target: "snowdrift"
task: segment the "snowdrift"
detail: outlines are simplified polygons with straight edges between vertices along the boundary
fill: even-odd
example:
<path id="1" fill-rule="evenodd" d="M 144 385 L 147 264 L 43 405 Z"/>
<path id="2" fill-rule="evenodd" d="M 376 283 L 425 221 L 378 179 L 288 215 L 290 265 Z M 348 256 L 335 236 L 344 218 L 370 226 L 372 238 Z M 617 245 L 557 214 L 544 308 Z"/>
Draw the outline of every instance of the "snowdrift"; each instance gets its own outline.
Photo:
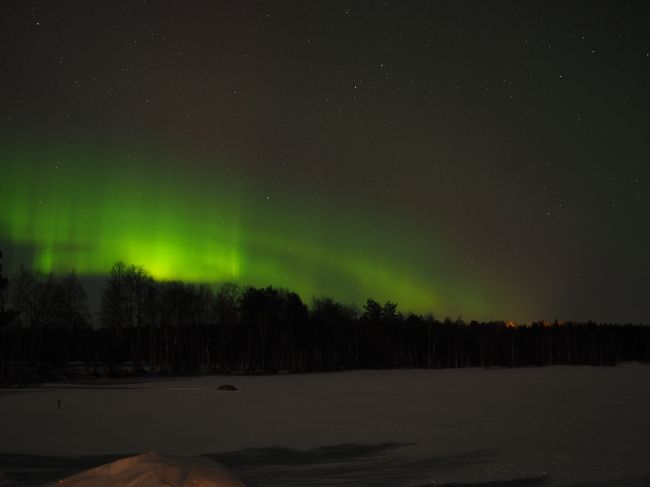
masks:
<path id="1" fill-rule="evenodd" d="M 61 480 L 51 486 L 82 487 L 245 487 L 247 486 L 234 474 L 215 462 L 200 457 L 188 458 L 175 458 L 163 456 L 152 452 L 145 454 L 129 457 L 104 465 L 100 466 Z"/>

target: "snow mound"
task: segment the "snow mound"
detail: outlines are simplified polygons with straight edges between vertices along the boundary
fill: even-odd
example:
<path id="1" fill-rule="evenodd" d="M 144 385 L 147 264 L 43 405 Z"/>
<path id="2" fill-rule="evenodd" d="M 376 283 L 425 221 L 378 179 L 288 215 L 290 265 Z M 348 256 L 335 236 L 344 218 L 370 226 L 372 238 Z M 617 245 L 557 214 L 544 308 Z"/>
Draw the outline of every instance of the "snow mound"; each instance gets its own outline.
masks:
<path id="1" fill-rule="evenodd" d="M 154 452 L 124 458 L 108 464 L 91 469 L 64 479 L 53 485 L 69 487 L 240 487 L 247 487 L 237 476 L 220 465 L 207 459 L 198 457 L 190 458 L 176 458 L 163 456 Z"/>

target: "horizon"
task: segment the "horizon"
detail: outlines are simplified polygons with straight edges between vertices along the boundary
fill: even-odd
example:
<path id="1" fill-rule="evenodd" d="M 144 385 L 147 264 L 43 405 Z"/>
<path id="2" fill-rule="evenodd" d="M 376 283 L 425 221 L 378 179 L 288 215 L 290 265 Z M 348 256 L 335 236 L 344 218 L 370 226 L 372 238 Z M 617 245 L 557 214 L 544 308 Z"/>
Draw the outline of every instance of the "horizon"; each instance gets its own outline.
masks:
<path id="1" fill-rule="evenodd" d="M 216 292 L 224 286 L 235 285 L 240 296 L 247 288 L 262 289 L 272 289 L 276 291 L 296 294 L 310 311 L 314 311 L 314 306 L 318 301 L 331 300 L 353 312 L 356 318 L 362 316 L 364 308 L 368 301 L 373 301 L 381 305 L 389 303 L 395 304 L 398 314 L 406 318 L 411 315 L 440 322 L 448 322 L 470 324 L 474 322 L 481 324 L 492 323 L 502 323 L 509 327 L 527 327 L 537 325 L 550 326 L 571 324 L 624 325 L 649 326 L 649 322 L 635 322 L 618 320 L 610 321 L 599 321 L 591 319 L 582 320 L 564 317 L 537 317 L 533 319 L 524 321 L 501 317 L 468 317 L 461 315 L 454 316 L 437 313 L 432 309 L 417 310 L 409 309 L 392 299 L 382 300 L 372 296 L 368 296 L 357 302 L 349 302 L 341 301 L 330 295 L 317 295 L 305 296 L 291 287 L 279 286 L 272 283 L 262 284 L 254 284 L 231 281 L 195 282 L 179 279 L 158 278 L 151 273 L 144 266 L 118 261 L 113 264 L 124 264 L 126 268 L 135 268 L 143 270 L 145 275 L 152 278 L 155 284 L 173 283 L 177 282 L 187 286 L 208 286 L 212 292 Z M 107 287 L 110 276 L 110 271 L 104 274 L 88 275 L 80 275 L 74 269 L 64 273 L 46 272 L 20 265 L 11 275 L 5 275 L 0 271 L 0 277 L 8 278 L 10 290 L 14 279 L 21 268 L 31 272 L 41 273 L 45 276 L 50 275 L 57 279 L 72 275 L 76 275 L 84 290 L 90 313 L 90 326 L 103 326 L 100 318 L 102 296 Z M 2 251 L 0 251 L 0 266 L 2 263 Z M 11 303 L 11 290 L 7 302 Z"/>

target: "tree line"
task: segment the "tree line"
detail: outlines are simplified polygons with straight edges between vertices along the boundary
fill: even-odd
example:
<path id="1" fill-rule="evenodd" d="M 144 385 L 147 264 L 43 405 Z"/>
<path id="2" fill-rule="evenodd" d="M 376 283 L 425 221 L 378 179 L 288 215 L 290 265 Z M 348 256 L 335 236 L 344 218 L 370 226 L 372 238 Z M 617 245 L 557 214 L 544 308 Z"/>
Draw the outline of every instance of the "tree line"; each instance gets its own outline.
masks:
<path id="1" fill-rule="evenodd" d="M 367 300 L 360 311 L 327 298 L 314 299 L 308 307 L 297 293 L 272 287 L 260 288 L 225 284 L 218 288 L 175 281 L 156 281 L 144 268 L 119 262 L 112 267 L 101 299 L 100 328 L 91 326 L 86 292 L 75 273 L 59 277 L 22 268 L 12 280 L 0 279 L 0 384 L 30 383 L 86 375 L 118 377 L 128 375 L 161 374 L 307 372 L 357 369 L 481 367 L 519 367 L 563 364 L 578 365 L 613 365 L 625 361 L 650 362 L 650 327 L 630 324 L 560 323 L 536 322 L 524 327 L 500 321 L 482 322 L 445 319 L 400 312 L 396 303 Z"/>

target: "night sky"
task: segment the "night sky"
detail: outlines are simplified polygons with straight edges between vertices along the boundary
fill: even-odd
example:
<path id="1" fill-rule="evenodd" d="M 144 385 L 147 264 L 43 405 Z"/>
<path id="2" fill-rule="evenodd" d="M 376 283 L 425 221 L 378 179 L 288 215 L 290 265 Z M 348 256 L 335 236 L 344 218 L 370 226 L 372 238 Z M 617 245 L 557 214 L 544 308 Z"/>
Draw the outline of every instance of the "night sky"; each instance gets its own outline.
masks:
<path id="1" fill-rule="evenodd" d="M 650 6 L 645 2 L 217 2 L 55 2 L 3 1 L 0 7 L 0 240 L 6 270 L 13 272 L 22 264 L 55 274 L 74 270 L 84 278 L 106 274 L 115 260 L 143 265 L 157 278 L 209 283 L 230 282 L 288 287 L 310 302 L 313 296 L 330 296 L 344 303 L 362 304 L 367 297 L 398 302 L 400 309 L 468 319 L 650 321 Z"/>

